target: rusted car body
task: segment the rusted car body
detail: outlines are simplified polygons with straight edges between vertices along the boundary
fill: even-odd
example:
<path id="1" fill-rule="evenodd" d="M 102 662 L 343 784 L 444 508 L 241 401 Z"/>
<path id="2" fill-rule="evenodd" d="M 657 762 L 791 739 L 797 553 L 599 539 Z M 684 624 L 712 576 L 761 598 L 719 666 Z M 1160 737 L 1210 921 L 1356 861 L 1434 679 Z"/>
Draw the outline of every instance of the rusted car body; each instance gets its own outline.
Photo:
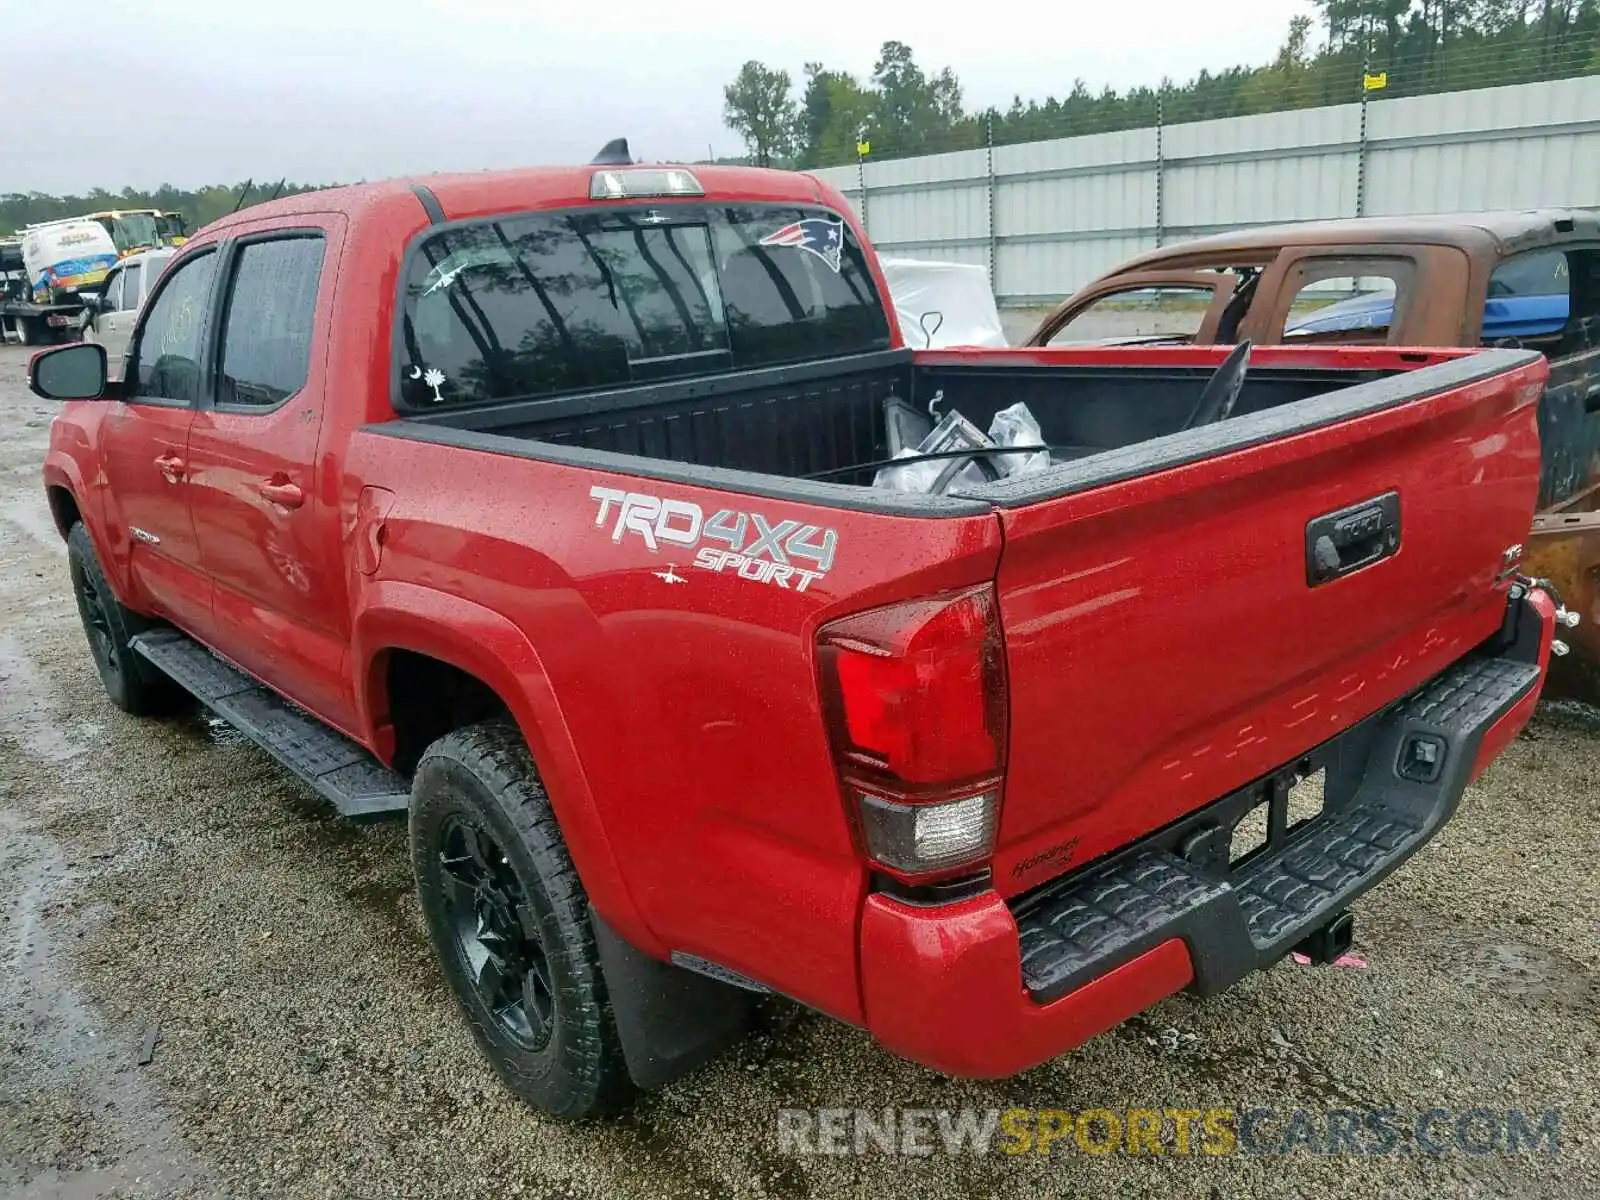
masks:
<path id="1" fill-rule="evenodd" d="M 1086 286 L 1051 312 L 1028 337 L 1026 345 L 1116 342 L 1393 345 L 1430 346 L 1510 345 L 1543 351 L 1553 368 L 1539 412 L 1543 464 L 1538 511 L 1525 550 L 1523 572 L 1550 579 L 1583 622 L 1564 635 L 1574 650 L 1551 673 L 1551 689 L 1600 702 L 1600 209 L 1575 209 L 1318 221 L 1249 229 L 1175 244 L 1133 259 Z"/>

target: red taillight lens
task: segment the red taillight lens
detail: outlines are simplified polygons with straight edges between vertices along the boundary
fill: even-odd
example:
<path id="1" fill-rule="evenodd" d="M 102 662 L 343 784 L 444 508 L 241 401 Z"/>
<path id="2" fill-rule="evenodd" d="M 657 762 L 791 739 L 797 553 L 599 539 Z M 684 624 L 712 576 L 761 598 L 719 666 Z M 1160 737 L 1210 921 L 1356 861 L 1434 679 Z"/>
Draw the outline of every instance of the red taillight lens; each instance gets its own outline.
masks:
<path id="1" fill-rule="evenodd" d="M 971 866 L 992 852 L 1005 759 L 1006 681 L 998 611 L 993 586 L 985 586 L 874 610 L 831 623 L 819 633 L 819 661 L 823 701 L 844 794 L 854 807 L 866 850 L 876 863 L 895 874 L 913 877 Z"/>
<path id="2" fill-rule="evenodd" d="M 1004 663 L 993 587 L 984 587 L 870 611 L 825 626 L 818 637 L 823 686 L 838 750 L 850 766 L 881 772 L 910 787 L 952 784 L 996 775 L 1003 769 L 1006 707 Z"/>

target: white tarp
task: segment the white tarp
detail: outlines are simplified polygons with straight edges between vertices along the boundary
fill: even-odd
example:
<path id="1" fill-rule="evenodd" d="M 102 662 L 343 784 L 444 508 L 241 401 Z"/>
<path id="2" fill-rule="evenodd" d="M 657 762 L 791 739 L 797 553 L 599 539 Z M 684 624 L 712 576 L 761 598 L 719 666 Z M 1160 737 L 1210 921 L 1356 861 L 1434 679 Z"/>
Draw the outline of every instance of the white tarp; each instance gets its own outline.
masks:
<path id="1" fill-rule="evenodd" d="M 905 342 L 913 348 L 942 348 L 958 346 L 1006 347 L 1007 343 L 984 267 L 961 263 L 880 257 Z"/>

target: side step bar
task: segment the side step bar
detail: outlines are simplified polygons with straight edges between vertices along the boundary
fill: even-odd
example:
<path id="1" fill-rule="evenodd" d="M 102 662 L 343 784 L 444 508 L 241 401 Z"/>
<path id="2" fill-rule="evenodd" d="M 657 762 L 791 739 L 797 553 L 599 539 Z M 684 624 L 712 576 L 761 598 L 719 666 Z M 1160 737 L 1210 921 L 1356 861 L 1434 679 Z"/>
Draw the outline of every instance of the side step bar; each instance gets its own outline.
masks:
<path id="1" fill-rule="evenodd" d="M 359 819 L 406 811 L 411 795 L 406 780 L 377 761 L 367 750 L 337 733 L 241 671 L 235 669 L 199 643 L 175 630 L 157 630 L 133 638 L 130 645 L 218 716 L 242 732 L 330 802 L 342 816 Z"/>

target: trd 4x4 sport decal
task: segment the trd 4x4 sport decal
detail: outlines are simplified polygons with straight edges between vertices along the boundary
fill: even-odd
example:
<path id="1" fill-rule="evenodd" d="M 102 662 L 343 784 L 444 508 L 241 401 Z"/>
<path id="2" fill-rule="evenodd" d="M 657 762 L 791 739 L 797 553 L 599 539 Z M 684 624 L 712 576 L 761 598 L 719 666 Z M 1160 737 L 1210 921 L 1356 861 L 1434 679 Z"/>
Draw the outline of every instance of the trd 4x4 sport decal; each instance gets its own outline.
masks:
<path id="1" fill-rule="evenodd" d="M 723 509 L 707 517 L 700 506 L 691 502 L 597 486 L 590 489 L 591 498 L 598 502 L 596 528 L 614 519 L 610 538 L 618 544 L 629 534 L 639 537 L 650 551 L 657 554 L 665 546 L 697 547 L 693 566 L 718 573 L 734 573 L 751 581 L 803 592 L 815 581 L 824 578 L 834 562 L 838 539 L 836 531 L 793 520 L 770 521 L 759 513 Z M 667 583 L 684 582 L 669 566 L 667 573 L 655 572 Z"/>

